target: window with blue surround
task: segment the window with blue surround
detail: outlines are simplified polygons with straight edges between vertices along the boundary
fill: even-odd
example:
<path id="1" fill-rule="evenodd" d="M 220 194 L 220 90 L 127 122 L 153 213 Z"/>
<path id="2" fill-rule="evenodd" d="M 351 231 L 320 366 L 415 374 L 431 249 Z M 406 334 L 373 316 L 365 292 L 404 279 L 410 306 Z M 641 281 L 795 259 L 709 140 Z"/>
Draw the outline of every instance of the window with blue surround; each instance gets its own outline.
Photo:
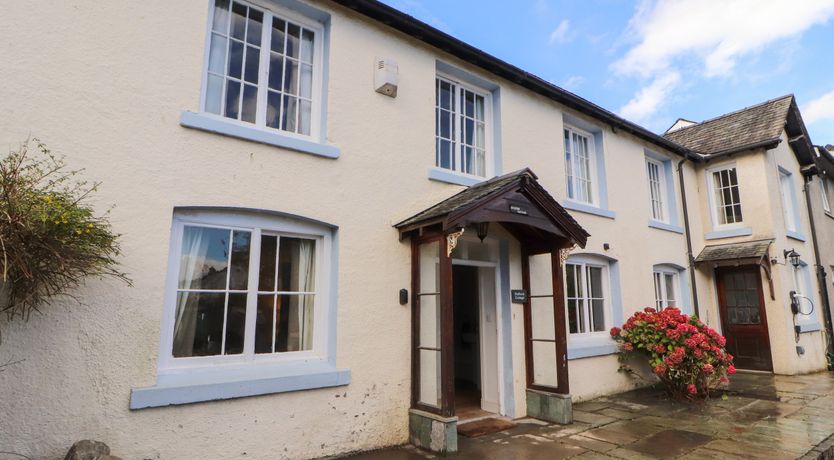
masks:
<path id="1" fill-rule="evenodd" d="M 500 128 L 500 88 L 496 84 L 439 60 L 436 65 L 435 90 L 435 151 L 434 166 L 429 169 L 429 179 L 461 185 L 471 185 L 501 173 Z"/>
<path id="2" fill-rule="evenodd" d="M 616 353 L 616 347 L 608 332 L 611 327 L 622 324 L 622 306 L 621 301 L 619 267 L 617 261 L 605 256 L 593 254 L 574 254 L 567 260 L 564 267 L 565 285 L 565 299 L 568 340 L 568 358 L 572 359 Z"/>
<path id="3" fill-rule="evenodd" d="M 663 155 L 650 151 L 645 151 L 646 178 L 649 214 L 648 226 L 677 233 L 683 233 L 683 229 L 680 225 L 677 208 L 674 174 L 674 165 L 671 159 Z"/>
<path id="4" fill-rule="evenodd" d="M 609 218 L 615 218 L 615 213 L 609 209 L 605 164 L 603 129 L 596 126 L 580 118 L 563 113 L 563 159 L 565 167 L 565 194 L 566 198 L 562 204 L 567 209 Z"/>
<path id="5" fill-rule="evenodd" d="M 792 173 L 780 166 L 778 169 L 781 200 L 786 233 L 787 237 L 805 242 L 805 237 L 804 237 L 801 230 L 800 209 L 798 205 L 796 189 Z"/>
<path id="6" fill-rule="evenodd" d="M 708 169 L 705 173 L 710 207 L 710 217 L 712 225 L 712 231 L 706 233 L 705 239 L 709 240 L 752 235 L 752 228 L 745 226 L 742 205 L 738 172 L 735 164 L 727 164 Z"/>
<path id="7" fill-rule="evenodd" d="M 685 268 L 679 265 L 670 263 L 654 264 L 652 274 L 653 280 L 655 309 L 660 310 L 671 307 L 678 308 L 684 313 L 692 314 L 689 286 Z"/>
<path id="8" fill-rule="evenodd" d="M 295 216 L 257 211 L 202 208 L 177 209 L 174 215 L 162 323 L 156 387 L 134 389 L 131 398 L 132 409 L 348 384 L 349 372 L 335 367 L 336 237 L 335 227 Z"/>
<path id="9" fill-rule="evenodd" d="M 329 157 L 338 157 L 338 149 L 325 144 L 326 102 L 326 62 L 329 15 L 296 0 L 280 0 L 266 8 L 240 0 L 211 0 L 208 24 L 200 112 L 183 112 L 181 125 Z"/>

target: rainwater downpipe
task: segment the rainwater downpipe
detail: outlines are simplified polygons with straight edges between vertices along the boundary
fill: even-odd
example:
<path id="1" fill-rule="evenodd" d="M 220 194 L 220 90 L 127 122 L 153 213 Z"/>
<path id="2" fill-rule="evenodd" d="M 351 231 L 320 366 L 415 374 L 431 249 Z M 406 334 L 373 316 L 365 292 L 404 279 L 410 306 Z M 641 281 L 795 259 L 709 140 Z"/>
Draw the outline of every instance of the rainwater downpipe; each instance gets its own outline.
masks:
<path id="1" fill-rule="evenodd" d="M 694 266 L 694 258 L 692 248 L 688 210 L 685 188 L 685 182 L 683 170 L 683 164 L 689 159 L 685 157 L 678 162 L 677 167 L 683 214 L 685 236 L 687 245 L 687 253 L 688 267 L 690 278 L 691 291 L 693 302 L 694 315 L 700 317 L 698 296 L 696 284 L 696 278 Z"/>
<path id="2" fill-rule="evenodd" d="M 821 263 L 813 209 L 810 194 L 810 183 L 812 176 L 803 174 L 804 178 L 803 191 L 805 195 L 806 203 L 806 207 L 808 211 L 816 271 L 819 288 L 819 292 L 822 299 L 823 305 L 826 334 L 828 365 L 828 370 L 834 370 L 834 343 L 834 331 L 832 331 L 832 318 L 827 286 L 825 270 Z"/>

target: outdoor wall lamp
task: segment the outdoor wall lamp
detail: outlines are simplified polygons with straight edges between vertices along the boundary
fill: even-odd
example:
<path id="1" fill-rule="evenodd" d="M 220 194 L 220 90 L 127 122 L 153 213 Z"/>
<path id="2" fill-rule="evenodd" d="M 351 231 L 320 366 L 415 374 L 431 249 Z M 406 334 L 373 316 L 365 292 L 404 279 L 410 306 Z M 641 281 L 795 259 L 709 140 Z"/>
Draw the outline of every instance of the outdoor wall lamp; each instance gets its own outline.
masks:
<path id="1" fill-rule="evenodd" d="M 481 242 L 483 243 L 484 239 L 487 237 L 489 228 L 489 222 L 480 222 L 476 224 L 476 227 L 477 235 Z"/>
<path id="2" fill-rule="evenodd" d="M 793 249 L 789 250 L 783 250 L 783 254 L 786 260 L 789 259 L 791 264 L 794 268 L 798 268 L 800 265 L 800 254 Z"/>

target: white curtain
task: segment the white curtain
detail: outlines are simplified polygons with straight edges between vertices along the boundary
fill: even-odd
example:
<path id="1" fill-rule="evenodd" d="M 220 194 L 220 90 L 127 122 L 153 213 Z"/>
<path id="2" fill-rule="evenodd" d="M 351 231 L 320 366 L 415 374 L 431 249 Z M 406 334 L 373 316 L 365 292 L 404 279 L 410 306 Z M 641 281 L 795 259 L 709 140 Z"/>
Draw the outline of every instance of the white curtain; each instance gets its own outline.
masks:
<path id="1" fill-rule="evenodd" d="M 299 249 L 298 272 L 299 276 L 299 290 L 303 292 L 310 292 L 314 291 L 315 265 L 315 241 L 302 239 L 300 240 Z M 308 350 L 312 348 L 313 326 L 313 315 L 314 295 L 301 295 L 299 300 L 298 317 L 298 323 L 301 330 L 300 339 L 300 350 Z"/>
<path id="2" fill-rule="evenodd" d="M 183 233 L 180 275 L 178 282 L 178 288 L 190 289 L 195 276 L 200 276 L 196 271 L 202 268 L 203 263 L 210 240 L 205 234 L 205 229 L 194 227 L 185 227 Z M 196 327 L 197 307 L 187 308 L 190 295 L 188 292 L 178 292 L 178 298 L 173 345 L 173 351 L 176 356 L 191 356 L 193 352 L 194 336 Z"/>

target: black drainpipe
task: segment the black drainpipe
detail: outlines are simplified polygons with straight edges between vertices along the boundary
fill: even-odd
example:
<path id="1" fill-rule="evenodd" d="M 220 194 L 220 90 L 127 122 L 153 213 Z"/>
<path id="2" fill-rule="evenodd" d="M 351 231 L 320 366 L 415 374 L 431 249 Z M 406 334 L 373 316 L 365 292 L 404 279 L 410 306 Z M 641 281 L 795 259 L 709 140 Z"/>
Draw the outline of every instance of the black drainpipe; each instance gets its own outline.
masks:
<path id="1" fill-rule="evenodd" d="M 814 256 L 817 277 L 819 286 L 819 290 L 824 306 L 824 319 L 826 324 L 826 328 L 828 367 L 829 370 L 834 370 L 834 339 L 832 328 L 832 318 L 826 280 L 826 273 L 824 268 L 821 264 L 814 216 L 810 194 L 810 182 L 812 178 L 810 175 L 804 175 L 804 185 L 803 189 L 805 196 L 808 211 Z"/>
<path id="2" fill-rule="evenodd" d="M 694 267 L 694 255 L 693 257 L 687 202 L 685 188 L 685 183 L 682 165 L 687 159 L 686 157 L 679 161 L 677 167 L 679 178 L 679 182 L 684 222 L 684 227 L 687 246 L 687 256 L 691 287 L 694 312 L 696 316 L 700 317 L 699 308 L 699 304 L 696 283 L 696 277 Z"/>

